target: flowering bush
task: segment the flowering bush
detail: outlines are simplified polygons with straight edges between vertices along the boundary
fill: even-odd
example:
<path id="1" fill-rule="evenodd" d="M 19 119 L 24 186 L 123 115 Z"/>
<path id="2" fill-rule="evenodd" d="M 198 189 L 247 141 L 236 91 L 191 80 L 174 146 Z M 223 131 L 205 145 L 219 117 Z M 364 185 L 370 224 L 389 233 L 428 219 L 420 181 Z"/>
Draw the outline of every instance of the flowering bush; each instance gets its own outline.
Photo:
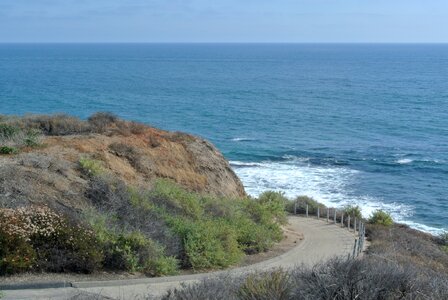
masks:
<path id="1" fill-rule="evenodd" d="M 90 230 L 78 224 L 73 224 L 66 218 L 56 213 L 47 207 L 43 206 L 32 206 L 13 209 L 0 209 L 0 274 L 19 272 L 32 269 L 60 272 L 64 271 L 91 272 L 101 264 L 102 254 L 97 245 L 94 233 Z"/>
<path id="2" fill-rule="evenodd" d="M 23 207 L 15 209 L 0 209 L 0 223 L 1 229 L 5 234 L 19 238 L 29 242 L 32 236 L 50 236 L 55 234 L 57 228 L 63 223 L 63 218 L 45 206 L 34 206 L 32 207 Z"/>

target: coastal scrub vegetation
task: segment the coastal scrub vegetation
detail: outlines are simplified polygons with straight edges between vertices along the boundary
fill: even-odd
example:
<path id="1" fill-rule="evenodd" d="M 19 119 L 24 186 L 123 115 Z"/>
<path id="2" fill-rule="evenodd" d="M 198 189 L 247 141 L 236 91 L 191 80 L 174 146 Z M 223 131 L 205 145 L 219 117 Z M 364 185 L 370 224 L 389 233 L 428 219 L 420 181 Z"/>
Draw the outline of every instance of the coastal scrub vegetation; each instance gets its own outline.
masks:
<path id="1" fill-rule="evenodd" d="M 128 187 L 122 182 L 112 178 L 93 178 L 89 196 L 94 205 L 106 218 L 105 223 L 112 227 L 128 228 L 134 230 L 138 230 L 155 241 L 163 248 L 169 251 L 169 255 L 179 260 L 180 266 L 184 268 L 203 269 L 223 268 L 238 263 L 245 253 L 250 254 L 268 250 L 276 242 L 282 239 L 282 231 L 280 226 L 285 220 L 285 209 L 273 203 L 278 200 L 267 201 L 269 197 L 262 196 L 258 199 L 235 199 L 219 198 L 197 194 L 186 190 L 168 180 L 158 179 L 150 190 L 139 190 Z M 282 199 L 283 206 L 287 199 Z M 109 205 L 104 205 L 106 200 Z"/>
<path id="2" fill-rule="evenodd" d="M 273 192 L 264 193 L 257 199 L 233 199 L 208 196 L 188 191 L 169 180 L 159 179 L 149 189 L 135 188 L 101 169 L 101 163 L 84 157 L 80 162 L 80 166 L 85 172 L 90 183 L 87 195 L 91 202 L 91 208 L 75 215 L 57 211 L 46 206 L 35 205 L 23 207 L 0 209 L 0 275 L 32 271 L 91 273 L 100 270 L 139 272 L 152 276 L 176 274 L 180 268 L 192 268 L 196 270 L 224 268 L 238 263 L 244 255 L 266 251 L 282 238 L 281 225 L 286 222 L 285 208 L 286 200 L 282 194 Z"/>
<path id="3" fill-rule="evenodd" d="M 448 281 L 446 276 L 428 270 L 424 272 L 410 264 L 398 265 L 382 260 L 372 259 L 350 260 L 337 258 L 319 264 L 311 268 L 303 267 L 297 267 L 288 271 L 279 269 L 266 272 L 234 277 L 229 276 L 203 280 L 202 282 L 189 285 L 169 291 L 162 299 L 167 300 L 185 300 L 189 299 L 206 300 L 222 299 L 237 300 L 268 299 L 284 300 L 295 299 L 335 299 L 339 300 L 352 299 L 374 300 L 379 299 L 446 299 L 448 295 Z"/>
<path id="4" fill-rule="evenodd" d="M 299 196 L 294 200 L 297 204 L 297 212 L 300 213 L 305 213 L 306 209 L 307 205 L 309 214 L 316 214 L 318 209 L 318 207 L 322 213 L 327 207 L 323 204 L 308 196 Z M 292 203 L 290 210 L 292 213 L 293 209 L 293 205 Z"/>
<path id="5" fill-rule="evenodd" d="M 206 279 L 201 282 L 188 285 L 168 291 L 161 299 L 166 300 L 177 300 L 196 299 L 200 300 L 221 299 L 241 300 L 262 299 L 277 299 L 281 300 L 298 299 L 365 299 L 369 300 L 384 299 L 448 299 L 448 253 L 446 249 L 448 245 L 448 234 L 443 234 L 437 237 L 412 229 L 405 225 L 393 223 L 387 226 L 382 222 L 366 224 L 366 232 L 370 245 L 366 252 L 363 256 L 357 259 L 337 258 L 322 262 L 312 267 L 299 266 L 289 270 L 278 269 L 266 272 L 237 276 L 226 275 L 216 278 Z"/>
<path id="6" fill-rule="evenodd" d="M 376 210 L 375 213 L 374 211 L 368 221 L 371 224 L 381 225 L 385 226 L 389 226 L 393 225 L 393 220 L 390 214 L 382 210 Z"/>
<path id="7" fill-rule="evenodd" d="M 17 154 L 20 150 L 25 147 L 34 147 L 39 145 L 40 141 L 40 132 L 36 130 L 32 129 L 22 129 L 16 126 L 9 124 L 0 122 L 0 155 Z"/>
<path id="8" fill-rule="evenodd" d="M 23 142 L 27 141 L 31 144 L 36 141 L 38 135 L 56 136 L 79 135 L 92 133 L 111 134 L 119 134 L 127 136 L 131 134 L 139 134 L 145 131 L 146 127 L 142 124 L 135 122 L 127 122 L 120 119 L 114 114 L 107 112 L 97 112 L 91 116 L 85 121 L 73 116 L 65 114 L 43 115 L 26 115 L 22 117 L 12 116 L 4 116 L 0 115 L 0 142 L 4 139 L 12 139 L 14 136 L 16 142 Z M 17 137 L 19 135 L 22 137 Z"/>
<path id="9" fill-rule="evenodd" d="M 89 228 L 75 223 L 67 217 L 59 214 L 44 206 L 31 206 L 14 209 L 0 209 L 0 275 L 29 271 L 74 272 L 90 272 L 98 268 L 102 258 L 101 250 L 97 246 L 96 238 L 93 231 Z"/>

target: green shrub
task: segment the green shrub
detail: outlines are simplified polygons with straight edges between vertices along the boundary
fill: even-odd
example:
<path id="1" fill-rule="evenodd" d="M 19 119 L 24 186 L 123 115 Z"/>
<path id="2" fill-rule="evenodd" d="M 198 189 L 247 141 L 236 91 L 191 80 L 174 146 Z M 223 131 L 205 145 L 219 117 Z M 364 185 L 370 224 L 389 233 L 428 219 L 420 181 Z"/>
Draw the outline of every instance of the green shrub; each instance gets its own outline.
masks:
<path id="1" fill-rule="evenodd" d="M 103 174 L 104 172 L 103 166 L 101 161 L 96 160 L 83 157 L 79 161 L 80 166 L 85 173 L 90 176 L 97 176 Z"/>
<path id="2" fill-rule="evenodd" d="M 182 238 L 184 242 L 184 250 L 185 252 L 184 265 L 190 266 L 194 269 L 200 269 L 221 268 L 229 266 L 238 262 L 241 258 L 243 253 L 238 244 L 237 239 L 237 235 L 234 229 L 222 220 L 214 220 L 194 221 L 177 218 L 173 221 L 174 229 Z"/>
<path id="3" fill-rule="evenodd" d="M 278 223 L 283 224 L 287 223 L 286 211 L 285 209 L 288 202 L 291 202 L 283 195 L 285 194 L 281 192 L 267 191 L 258 196 L 257 202 L 261 204 L 264 208 L 271 213 L 273 217 L 277 220 Z"/>
<path id="4" fill-rule="evenodd" d="M 369 223 L 372 224 L 387 226 L 389 226 L 393 225 L 393 220 L 390 214 L 382 210 L 376 210 L 371 216 L 369 219 Z"/>
<path id="5" fill-rule="evenodd" d="M 110 235 L 108 240 L 104 243 L 105 257 L 104 266 L 109 269 L 117 270 L 121 270 L 133 272 L 138 270 L 142 266 L 138 251 L 141 251 L 148 246 L 147 240 L 142 236 L 137 233 L 131 233 L 129 234 Z"/>
<path id="6" fill-rule="evenodd" d="M 152 240 L 139 231 L 123 232 L 122 229 L 115 228 L 110 225 L 113 221 L 114 216 L 107 216 L 94 211 L 90 211 L 85 213 L 84 217 L 92 227 L 98 239 L 100 246 L 103 250 L 104 254 L 104 267 L 111 270 L 136 271 L 146 270 L 149 263 L 158 261 L 158 259 L 163 258 L 164 250 L 158 243 Z M 164 267 L 161 260 L 160 268 Z"/>
<path id="7" fill-rule="evenodd" d="M 352 218 L 357 218 L 358 220 L 362 219 L 361 207 L 357 206 L 348 205 L 343 208 L 343 212 L 345 216 L 349 216 Z"/>
<path id="8" fill-rule="evenodd" d="M 179 261 L 175 257 L 169 256 L 164 256 L 148 261 L 144 269 L 145 274 L 152 276 L 161 276 L 174 275 L 178 274 L 179 266 Z"/>
<path id="9" fill-rule="evenodd" d="M 203 208 L 201 204 L 201 196 L 197 194 L 187 191 L 169 180 L 163 179 L 159 179 L 155 181 L 150 197 L 152 202 L 159 206 L 163 207 L 173 213 L 181 214 L 198 220 L 203 214 Z"/>
<path id="10" fill-rule="evenodd" d="M 19 148 L 26 146 L 33 147 L 39 145 L 40 132 L 37 130 L 31 129 L 22 129 L 16 126 L 8 124 L 0 124 L 0 145 L 4 145 L 0 149 L 0 154 L 10 154 L 17 153 Z"/>
<path id="11" fill-rule="evenodd" d="M 100 219 L 91 224 L 100 240 L 107 241 L 115 240 L 106 227 L 113 223 L 120 227 L 124 224 L 122 219 L 138 219 L 140 225 L 135 227 L 139 230 L 145 230 L 153 240 L 161 241 L 165 248 L 158 257 L 148 257 L 149 266 L 146 272 L 155 274 L 159 272 L 155 268 L 157 259 L 161 259 L 172 256 L 178 259 L 183 267 L 192 267 L 196 269 L 206 269 L 223 268 L 239 262 L 245 252 L 250 254 L 268 250 L 276 242 L 283 238 L 280 222 L 284 221 L 285 213 L 283 207 L 286 200 L 279 193 L 267 193 L 260 199 L 236 199 L 205 196 L 187 191 L 169 180 L 156 180 L 151 191 L 140 191 L 134 188 L 124 189 L 115 184 L 112 190 L 101 184 L 97 193 L 101 199 L 96 196 L 91 199 L 96 203 L 104 203 L 115 217 L 112 223 L 110 217 Z M 154 226 L 162 227 L 159 233 L 154 234 L 146 229 L 146 223 L 151 224 L 151 220 L 155 220 Z M 128 247 L 118 247 L 121 251 L 114 251 L 125 258 L 134 252 Z M 132 228 L 131 223 L 125 220 L 126 228 Z M 115 243 L 110 249 L 115 249 L 119 244 Z"/>
<path id="12" fill-rule="evenodd" d="M 26 134 L 24 139 L 24 143 L 25 145 L 30 147 L 34 147 L 39 145 L 40 131 L 34 129 L 30 129 Z"/>
<path id="13" fill-rule="evenodd" d="M 0 155 L 5 155 L 14 154 L 18 153 L 18 149 L 14 147 L 6 146 L 1 146 L 0 149 Z"/>
<path id="14" fill-rule="evenodd" d="M 247 254 L 254 254 L 267 251 L 277 242 L 281 240 L 283 236 L 283 233 L 280 227 L 274 224 L 270 225 L 264 225 L 258 224 L 251 220 L 246 218 L 242 218 L 232 223 L 235 227 L 237 231 L 238 239 L 238 243 L 240 244 L 240 248 Z"/>
<path id="15" fill-rule="evenodd" d="M 319 209 L 322 214 L 325 209 L 326 211 L 326 206 L 323 204 L 310 197 L 306 196 L 299 196 L 296 198 L 297 208 L 299 213 L 304 213 L 306 209 L 307 204 L 308 206 L 308 210 L 309 214 L 316 214 L 317 212 L 318 207 Z"/>
<path id="16" fill-rule="evenodd" d="M 0 140 L 10 139 L 14 137 L 20 130 L 19 128 L 8 124 L 0 124 Z"/>

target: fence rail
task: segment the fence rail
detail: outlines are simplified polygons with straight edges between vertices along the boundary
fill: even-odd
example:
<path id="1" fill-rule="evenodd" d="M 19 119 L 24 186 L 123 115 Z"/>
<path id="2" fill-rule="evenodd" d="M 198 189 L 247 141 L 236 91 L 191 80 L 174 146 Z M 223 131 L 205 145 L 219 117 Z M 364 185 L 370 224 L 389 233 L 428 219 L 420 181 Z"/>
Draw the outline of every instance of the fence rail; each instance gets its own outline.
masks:
<path id="1" fill-rule="evenodd" d="M 355 216 L 350 214 L 346 215 L 343 210 L 339 210 L 335 208 L 326 208 L 326 213 L 325 217 L 327 223 L 333 223 L 344 228 L 347 228 L 350 233 L 353 229 L 354 237 L 354 243 L 353 252 L 347 256 L 353 259 L 359 256 L 364 249 L 365 239 L 365 223 L 360 219 Z M 294 214 L 304 214 L 306 218 L 314 217 L 318 219 L 322 219 L 321 208 L 317 206 L 317 209 L 311 210 L 309 205 L 301 205 L 294 201 Z"/>

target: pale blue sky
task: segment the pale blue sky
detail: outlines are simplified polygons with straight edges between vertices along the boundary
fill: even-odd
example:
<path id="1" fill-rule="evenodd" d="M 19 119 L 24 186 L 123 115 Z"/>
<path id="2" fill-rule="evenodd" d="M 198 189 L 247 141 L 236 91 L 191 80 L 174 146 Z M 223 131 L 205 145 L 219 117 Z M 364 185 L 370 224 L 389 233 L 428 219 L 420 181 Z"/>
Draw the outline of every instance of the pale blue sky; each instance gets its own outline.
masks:
<path id="1" fill-rule="evenodd" d="M 0 42 L 448 42 L 448 0 L 225 0 L 221 1 L 211 0 L 0 0 Z"/>

